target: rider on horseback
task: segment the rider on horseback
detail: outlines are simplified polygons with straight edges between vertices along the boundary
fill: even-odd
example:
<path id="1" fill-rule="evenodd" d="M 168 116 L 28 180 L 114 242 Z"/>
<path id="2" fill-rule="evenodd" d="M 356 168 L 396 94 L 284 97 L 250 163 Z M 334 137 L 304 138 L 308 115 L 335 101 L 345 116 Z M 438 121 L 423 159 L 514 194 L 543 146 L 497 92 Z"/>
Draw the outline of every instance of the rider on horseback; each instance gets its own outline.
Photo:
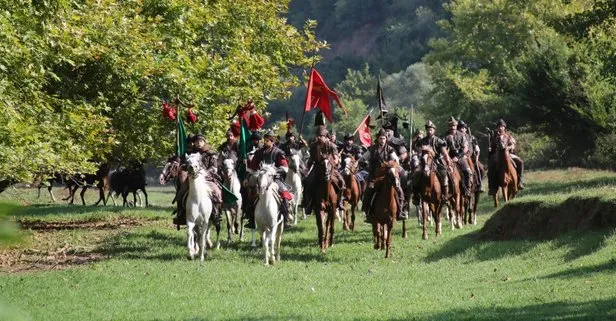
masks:
<path id="1" fill-rule="evenodd" d="M 422 147 L 431 147 L 436 154 L 435 159 L 439 180 L 442 187 L 442 199 L 446 200 L 449 194 L 449 190 L 447 170 L 447 166 L 451 161 L 446 150 L 447 144 L 444 140 L 436 136 L 435 133 L 436 128 L 432 121 L 428 121 L 425 126 L 426 132 L 426 136 L 418 140 L 417 141 L 414 147 L 418 153 L 421 153 Z M 417 186 L 413 185 L 413 204 L 418 205 L 420 200 Z M 412 176 L 421 175 L 420 170 L 416 170 Z M 413 179 L 413 184 L 419 183 L 419 179 Z"/>
<path id="2" fill-rule="evenodd" d="M 362 203 L 362 209 L 366 215 L 366 222 L 371 223 L 372 207 L 372 202 L 375 195 L 375 185 L 376 173 L 381 164 L 397 158 L 395 150 L 387 142 L 387 134 L 384 128 L 377 133 L 377 144 L 370 147 L 368 151 L 362 157 L 367 160 L 369 167 L 369 172 L 367 180 L 368 182 Z M 397 219 L 402 220 L 407 218 L 407 212 L 403 205 L 404 203 L 404 194 L 400 185 L 395 187 L 396 193 L 396 202 L 397 200 L 399 210 L 397 214 Z"/>
<path id="3" fill-rule="evenodd" d="M 189 134 L 186 140 L 186 154 L 190 154 L 198 152 L 202 155 L 202 162 L 204 163 L 204 167 L 207 169 L 206 178 L 208 184 L 212 190 L 213 213 L 215 220 L 220 220 L 220 212 L 219 208 L 222 201 L 221 192 L 217 182 L 214 180 L 216 176 L 216 163 L 215 158 L 211 157 L 216 154 L 209 149 L 205 143 L 205 137 L 201 134 L 195 135 Z M 188 183 L 188 175 L 187 173 L 185 155 L 182 155 L 181 172 L 178 178 L 180 180 L 179 187 L 176 193 L 175 201 L 177 202 L 177 214 L 172 223 L 178 226 L 186 224 L 186 216 L 184 200 L 189 188 Z"/>
<path id="4" fill-rule="evenodd" d="M 290 216 L 289 201 L 293 198 L 282 178 L 288 171 L 288 163 L 284 152 L 279 148 L 273 145 L 276 139 L 275 133 L 271 130 L 264 135 L 264 141 L 262 149 L 257 150 L 254 156 L 248 164 L 248 168 L 258 172 L 261 163 L 268 164 L 274 164 L 277 168 L 277 174 L 274 181 L 278 186 L 279 194 L 281 198 L 281 214 L 283 215 L 285 226 L 291 225 Z M 254 213 L 252 214 L 247 225 L 250 228 L 255 228 Z"/>
<path id="5" fill-rule="evenodd" d="M 310 157 L 307 166 L 310 170 L 316 164 L 322 164 L 327 159 L 331 157 L 334 163 L 332 164 L 334 169 L 338 167 L 338 154 L 337 147 L 328 137 L 328 132 L 323 124 L 317 127 L 317 138 L 310 146 Z M 331 170 L 331 179 L 334 187 L 338 195 L 338 209 L 343 210 L 343 200 L 344 196 L 342 192 L 345 190 L 345 183 L 340 173 L 336 170 Z M 310 214 L 312 211 L 312 195 L 313 190 L 310 188 L 304 188 L 303 197 L 301 206 L 305 209 L 306 214 Z M 311 170 L 305 180 L 303 186 L 315 186 L 316 179 L 315 170 Z"/>
<path id="6" fill-rule="evenodd" d="M 206 144 L 205 137 L 201 134 L 196 134 L 194 141 L 195 152 L 201 153 L 202 158 L 202 162 L 206 170 L 205 179 L 212 192 L 211 197 L 213 205 L 212 214 L 216 222 L 221 222 L 221 217 L 220 213 L 222 202 L 222 194 L 220 185 L 222 184 L 222 180 L 217 172 L 218 161 L 217 160 L 218 154 Z"/>
<path id="7" fill-rule="evenodd" d="M 482 179 L 484 172 L 483 166 L 479 166 L 479 161 L 480 149 L 478 141 L 476 137 L 472 135 L 468 126 L 463 120 L 459 120 L 458 125 L 458 131 L 459 131 L 466 136 L 469 143 L 469 152 L 467 153 L 467 157 L 470 157 L 473 161 L 475 165 L 475 169 L 478 173 L 475 178 L 477 185 L 477 190 L 480 192 L 484 192 L 482 184 Z"/>
<path id="8" fill-rule="evenodd" d="M 227 130 L 226 135 L 227 141 L 222 144 L 218 147 L 218 151 L 222 154 L 224 158 L 232 158 L 237 159 L 239 148 L 237 141 L 237 140 L 231 129 Z"/>
<path id="9" fill-rule="evenodd" d="M 463 183 L 465 196 L 470 197 L 471 193 L 471 185 L 473 174 L 468 159 L 466 155 L 469 150 L 469 144 L 466 135 L 457 130 L 458 123 L 453 116 L 448 123 L 449 127 L 449 132 L 445 139 L 447 143 L 449 151 L 449 157 L 457 164 L 457 168 L 463 173 Z"/>
<path id="10" fill-rule="evenodd" d="M 350 157 L 356 160 L 358 160 L 361 156 L 361 151 L 359 147 L 354 144 L 354 136 L 349 133 L 344 136 L 344 142 L 341 149 L 340 154 L 341 152 L 341 159 L 346 159 L 344 158 Z"/>
<path id="11" fill-rule="evenodd" d="M 494 195 L 498 189 L 497 182 L 497 174 L 495 169 L 497 145 L 498 140 L 494 138 L 498 137 L 505 142 L 505 144 L 510 152 L 511 159 L 515 164 L 518 177 L 518 189 L 522 190 L 524 189 L 523 176 L 523 161 L 518 156 L 514 154 L 516 142 L 510 132 L 506 130 L 506 122 L 500 118 L 496 124 L 496 130 L 492 137 L 490 147 L 488 151 L 489 157 L 489 168 L 488 172 L 489 186 L 489 195 Z"/>

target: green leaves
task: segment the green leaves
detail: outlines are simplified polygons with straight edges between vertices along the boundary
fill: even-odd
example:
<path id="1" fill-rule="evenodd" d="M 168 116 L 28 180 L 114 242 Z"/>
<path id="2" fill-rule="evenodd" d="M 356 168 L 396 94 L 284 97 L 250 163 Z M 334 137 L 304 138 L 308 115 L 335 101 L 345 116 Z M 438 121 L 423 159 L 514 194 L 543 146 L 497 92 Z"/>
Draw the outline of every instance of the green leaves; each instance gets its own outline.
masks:
<path id="1" fill-rule="evenodd" d="M 287 10 L 288 0 L 262 2 L 242 1 L 220 1 L 204 3 L 196 0 L 90 1 L 17 2 L 0 0 L 0 47 L 0 102 L 5 112 L 0 117 L 0 178 L 12 177 L 27 181 L 34 171 L 71 171 L 93 167 L 87 160 L 106 161 L 122 161 L 165 157 L 173 152 L 173 124 L 160 116 L 160 99 L 171 99 L 178 95 L 194 104 L 200 122 L 191 126 L 187 130 L 205 132 L 211 145 L 220 142 L 229 123 L 226 119 L 238 104 L 253 98 L 261 110 L 266 106 L 265 97 L 287 97 L 290 86 L 298 84 L 298 78 L 291 73 L 292 68 L 309 66 L 308 54 L 318 51 L 325 45 L 314 38 L 311 23 L 301 32 L 290 26 L 281 17 Z M 22 164 L 14 159 L 26 159 Z M 185 108 L 179 112 L 184 117 Z"/>

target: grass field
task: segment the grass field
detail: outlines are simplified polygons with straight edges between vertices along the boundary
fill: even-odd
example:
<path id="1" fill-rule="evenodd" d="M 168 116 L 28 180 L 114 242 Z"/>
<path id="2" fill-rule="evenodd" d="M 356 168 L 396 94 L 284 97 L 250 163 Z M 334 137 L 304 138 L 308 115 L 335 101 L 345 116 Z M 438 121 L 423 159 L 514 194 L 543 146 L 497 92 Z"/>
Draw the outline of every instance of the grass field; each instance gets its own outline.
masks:
<path id="1" fill-rule="evenodd" d="M 203 263 L 186 260 L 185 232 L 175 230 L 170 223 L 170 189 L 152 188 L 150 194 L 152 207 L 142 209 L 50 204 L 47 197 L 36 200 L 34 190 L 9 190 L 0 195 L 1 210 L 10 211 L 9 221 L 27 228 L 0 247 L 0 320 L 552 320 L 616 320 L 616 231 L 612 228 L 568 232 L 551 239 L 491 241 L 475 236 L 486 221 L 494 214 L 490 200 L 483 196 L 478 225 L 454 231 L 445 223 L 443 236 L 435 239 L 433 228 L 427 241 L 421 241 L 421 229 L 411 220 L 410 238 L 400 238 L 401 224 L 396 226 L 391 259 L 385 260 L 383 252 L 372 250 L 370 227 L 359 218 L 356 232 L 342 231 L 340 223 L 336 225 L 336 246 L 322 255 L 316 244 L 316 227 L 313 217 L 286 231 L 283 237 L 282 260 L 274 266 L 264 267 L 262 249 L 251 249 L 248 242 L 225 244 Z M 616 174 L 576 169 L 528 173 L 528 187 L 514 203 L 539 201 L 555 207 L 570 197 L 599 197 L 607 202 L 615 202 Z M 15 230 L 5 226 L 0 231 L 0 237 Z M 18 208 L 8 209 L 6 203 L 19 204 Z"/>

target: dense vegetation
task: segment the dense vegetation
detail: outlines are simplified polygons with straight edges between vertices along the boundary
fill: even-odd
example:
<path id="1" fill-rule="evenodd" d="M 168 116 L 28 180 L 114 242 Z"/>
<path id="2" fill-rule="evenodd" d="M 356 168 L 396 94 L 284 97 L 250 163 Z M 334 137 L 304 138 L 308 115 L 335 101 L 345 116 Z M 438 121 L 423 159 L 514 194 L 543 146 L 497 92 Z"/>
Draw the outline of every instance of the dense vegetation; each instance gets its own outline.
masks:
<path id="1" fill-rule="evenodd" d="M 207 132 L 211 143 L 219 143 L 228 125 L 226 119 L 238 104 L 252 97 L 260 109 L 265 107 L 264 100 L 287 97 L 289 86 L 298 85 L 297 77 L 291 73 L 292 68 L 310 66 L 307 56 L 324 46 L 312 34 L 313 23 L 306 23 L 301 32 L 281 18 L 286 12 L 288 1 L 220 1 L 212 2 L 172 0 L 118 1 L 113 0 L 95 1 L 60 0 L 50 1 L 0 0 L 0 105 L 4 111 L 0 115 L 0 180 L 9 179 L 29 180 L 34 172 L 91 170 L 94 165 L 90 161 L 122 161 L 160 158 L 172 152 L 174 123 L 161 117 L 160 99 L 172 99 L 177 95 L 193 103 L 200 120 L 189 130 Z"/>

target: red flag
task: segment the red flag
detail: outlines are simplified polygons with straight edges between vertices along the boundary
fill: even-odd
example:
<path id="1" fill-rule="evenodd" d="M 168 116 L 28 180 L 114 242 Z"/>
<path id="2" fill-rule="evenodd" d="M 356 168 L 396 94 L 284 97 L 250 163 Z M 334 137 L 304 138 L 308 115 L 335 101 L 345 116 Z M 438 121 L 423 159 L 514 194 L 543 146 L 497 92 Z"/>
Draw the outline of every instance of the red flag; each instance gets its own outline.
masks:
<path id="1" fill-rule="evenodd" d="M 372 142 L 371 140 L 370 123 L 370 115 L 368 115 L 360 124 L 358 128 L 357 127 L 357 131 L 359 134 L 359 138 L 363 146 L 367 147 L 371 146 Z"/>
<path id="2" fill-rule="evenodd" d="M 186 115 L 187 121 L 190 123 L 196 123 L 198 119 L 196 115 L 194 113 L 192 109 L 192 107 L 191 107 L 187 109 Z"/>
<path id="3" fill-rule="evenodd" d="M 324 114 L 327 119 L 331 122 L 333 122 L 330 100 L 332 97 L 345 113 L 346 116 L 348 114 L 342 105 L 336 92 L 328 88 L 320 74 L 313 68 L 312 68 L 307 90 L 305 102 L 305 111 L 309 111 L 311 108 L 318 107 Z"/>

